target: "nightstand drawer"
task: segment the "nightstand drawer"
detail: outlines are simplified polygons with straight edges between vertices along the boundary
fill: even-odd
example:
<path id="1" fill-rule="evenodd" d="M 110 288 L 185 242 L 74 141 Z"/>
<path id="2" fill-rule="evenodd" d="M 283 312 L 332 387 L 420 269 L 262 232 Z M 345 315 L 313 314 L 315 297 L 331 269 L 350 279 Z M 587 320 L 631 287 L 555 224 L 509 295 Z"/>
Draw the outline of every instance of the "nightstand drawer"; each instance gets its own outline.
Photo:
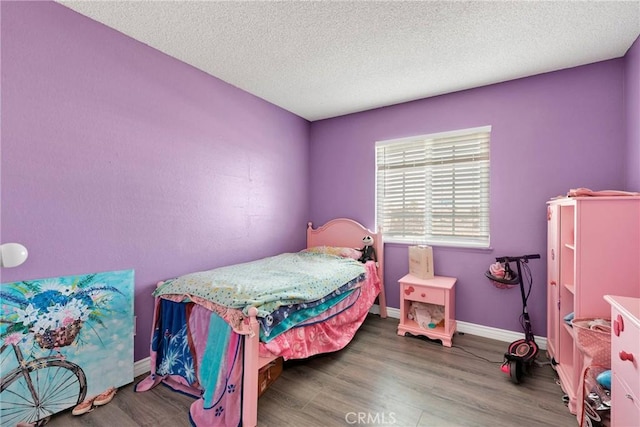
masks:
<path id="1" fill-rule="evenodd" d="M 428 303 L 439 305 L 445 305 L 445 295 L 446 291 L 443 289 L 437 289 L 411 284 L 403 284 L 403 293 L 406 300 Z"/>

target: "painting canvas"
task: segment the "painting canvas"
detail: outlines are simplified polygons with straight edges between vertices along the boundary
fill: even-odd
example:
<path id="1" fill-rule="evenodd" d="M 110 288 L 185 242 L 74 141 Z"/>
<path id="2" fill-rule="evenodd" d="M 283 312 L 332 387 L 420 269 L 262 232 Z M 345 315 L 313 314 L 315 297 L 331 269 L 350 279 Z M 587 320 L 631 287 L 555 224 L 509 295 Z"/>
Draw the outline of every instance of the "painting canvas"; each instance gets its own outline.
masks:
<path id="1" fill-rule="evenodd" d="M 133 344 L 134 326 L 133 308 L 134 270 L 117 271 L 0 284 L 0 368 L 1 380 L 0 403 L 0 426 L 14 426 L 20 423 L 35 424 L 51 415 L 76 405 L 113 387 L 118 387 L 133 382 Z"/>

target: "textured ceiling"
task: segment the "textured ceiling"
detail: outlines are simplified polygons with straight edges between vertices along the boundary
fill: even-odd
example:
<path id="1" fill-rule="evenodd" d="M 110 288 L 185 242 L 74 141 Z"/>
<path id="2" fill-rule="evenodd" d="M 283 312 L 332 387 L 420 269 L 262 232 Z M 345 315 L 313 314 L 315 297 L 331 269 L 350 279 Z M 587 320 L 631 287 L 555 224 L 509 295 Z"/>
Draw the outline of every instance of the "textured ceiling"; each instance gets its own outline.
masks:
<path id="1" fill-rule="evenodd" d="M 355 1 L 228 2 L 222 1 L 58 1 L 64 5 L 165 53 L 311 121 L 500 82 L 623 56 L 640 33 L 640 0 L 628 1 L 494 1 L 399 1 L 389 2 Z"/>

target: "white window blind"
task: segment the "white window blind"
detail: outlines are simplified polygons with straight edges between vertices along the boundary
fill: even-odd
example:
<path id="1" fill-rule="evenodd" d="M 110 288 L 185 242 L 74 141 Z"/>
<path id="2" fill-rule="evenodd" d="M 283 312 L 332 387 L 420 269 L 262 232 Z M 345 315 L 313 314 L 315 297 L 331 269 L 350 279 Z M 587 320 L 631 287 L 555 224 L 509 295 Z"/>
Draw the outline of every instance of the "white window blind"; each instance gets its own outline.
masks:
<path id="1" fill-rule="evenodd" d="M 484 127 L 406 138 L 398 140 L 380 141 L 376 143 L 376 214 L 378 226 L 382 226 L 386 242 L 427 243 L 433 245 L 471 247 L 490 247 L 489 218 L 489 149 L 491 126 Z"/>

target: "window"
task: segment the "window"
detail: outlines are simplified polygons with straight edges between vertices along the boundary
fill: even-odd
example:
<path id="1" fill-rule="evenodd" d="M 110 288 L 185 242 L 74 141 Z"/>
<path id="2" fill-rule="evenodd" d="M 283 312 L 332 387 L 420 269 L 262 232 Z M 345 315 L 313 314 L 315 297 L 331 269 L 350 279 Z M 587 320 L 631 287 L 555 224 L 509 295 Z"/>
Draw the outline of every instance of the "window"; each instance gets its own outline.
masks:
<path id="1" fill-rule="evenodd" d="M 432 245 L 487 248 L 490 242 L 489 225 L 489 149 L 491 126 L 377 142 L 376 147 L 376 218 L 378 226 L 382 226 L 386 241 L 405 243 L 422 243 Z"/>

